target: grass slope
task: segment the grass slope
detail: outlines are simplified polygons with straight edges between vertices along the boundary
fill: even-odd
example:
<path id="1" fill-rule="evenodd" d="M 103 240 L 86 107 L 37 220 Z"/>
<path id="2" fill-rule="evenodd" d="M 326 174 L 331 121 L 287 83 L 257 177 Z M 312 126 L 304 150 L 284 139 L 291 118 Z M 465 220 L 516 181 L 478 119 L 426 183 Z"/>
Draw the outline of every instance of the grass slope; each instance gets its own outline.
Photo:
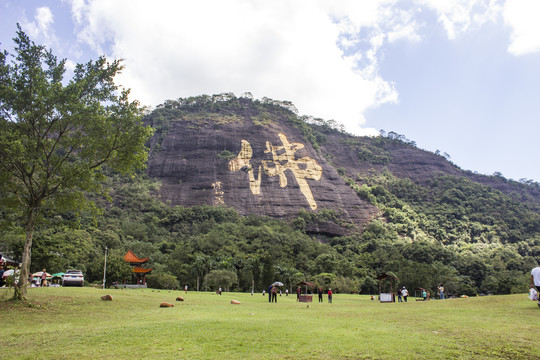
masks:
<path id="1" fill-rule="evenodd" d="M 156 290 L 123 290 L 84 288 L 37 288 L 28 290 L 33 306 L 7 301 L 6 290 L 0 288 L 0 317 L 2 324 L 2 359 L 9 359 L 244 359 L 492 359 L 534 359 L 539 351 L 538 337 L 540 309 L 524 295 L 496 296 L 423 302 L 415 302 L 414 298 L 403 304 L 381 304 L 364 296 L 335 294 L 333 304 L 323 303 L 297 303 L 294 296 L 279 296 L 277 304 L 269 304 L 267 296 L 238 293 L 225 293 L 221 296 L 211 293 Z M 113 302 L 101 301 L 100 296 L 111 293 Z M 173 308 L 159 308 L 161 302 L 175 303 Z M 186 302 L 174 302 L 178 295 L 185 297 Z M 232 299 L 241 301 L 240 305 L 229 304 Z"/>

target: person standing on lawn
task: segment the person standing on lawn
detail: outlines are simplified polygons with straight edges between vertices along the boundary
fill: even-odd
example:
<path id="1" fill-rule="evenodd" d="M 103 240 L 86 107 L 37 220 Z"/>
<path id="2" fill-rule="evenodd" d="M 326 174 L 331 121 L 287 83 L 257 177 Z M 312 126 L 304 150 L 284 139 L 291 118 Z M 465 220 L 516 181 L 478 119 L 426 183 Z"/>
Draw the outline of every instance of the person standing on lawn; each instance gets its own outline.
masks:
<path id="1" fill-rule="evenodd" d="M 41 287 L 47 286 L 46 285 L 46 278 L 47 276 L 46 269 L 43 269 L 43 271 L 41 275 Z"/>
<path id="2" fill-rule="evenodd" d="M 408 291 L 405 286 L 403 286 L 402 291 L 401 291 L 403 296 L 404 302 L 407 302 L 408 296 L 409 295 Z"/>
<path id="3" fill-rule="evenodd" d="M 444 288 L 442 284 L 439 284 L 438 290 L 439 292 L 440 298 L 442 301 L 445 297 L 444 292 Z"/>
<path id="4" fill-rule="evenodd" d="M 271 293 L 271 302 L 276 302 L 277 304 L 277 290 L 276 286 L 272 286 Z"/>
<path id="5" fill-rule="evenodd" d="M 331 305 L 332 301 L 332 291 L 330 288 L 328 291 L 328 301 Z"/>
<path id="6" fill-rule="evenodd" d="M 531 288 L 535 287 L 539 294 L 540 294 L 540 265 L 537 265 L 536 267 L 532 269 L 531 274 Z M 538 305 L 540 308 L 540 297 L 539 295 Z"/>

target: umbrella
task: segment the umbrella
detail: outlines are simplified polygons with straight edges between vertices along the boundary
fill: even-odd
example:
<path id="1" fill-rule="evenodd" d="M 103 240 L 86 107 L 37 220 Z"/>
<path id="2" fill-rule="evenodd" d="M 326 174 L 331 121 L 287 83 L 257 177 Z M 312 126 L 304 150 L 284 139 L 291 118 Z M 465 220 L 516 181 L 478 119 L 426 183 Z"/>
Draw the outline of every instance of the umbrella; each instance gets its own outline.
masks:
<path id="1" fill-rule="evenodd" d="M 41 276 L 43 272 L 41 271 L 39 272 L 37 272 L 33 274 L 33 277 L 41 277 Z M 46 272 L 46 276 L 48 277 L 52 276 L 50 274 Z"/>
<path id="2" fill-rule="evenodd" d="M 6 270 L 3 275 L 3 277 L 7 277 L 13 275 L 14 271 L 13 269 L 9 269 L 11 270 Z"/>
<path id="3" fill-rule="evenodd" d="M 51 275 L 52 277 L 53 278 L 58 277 L 60 278 L 66 274 L 62 272 L 58 273 L 56 273 Z"/>
<path id="4" fill-rule="evenodd" d="M 277 281 L 273 283 L 272 286 L 283 286 L 285 285 L 281 282 Z"/>

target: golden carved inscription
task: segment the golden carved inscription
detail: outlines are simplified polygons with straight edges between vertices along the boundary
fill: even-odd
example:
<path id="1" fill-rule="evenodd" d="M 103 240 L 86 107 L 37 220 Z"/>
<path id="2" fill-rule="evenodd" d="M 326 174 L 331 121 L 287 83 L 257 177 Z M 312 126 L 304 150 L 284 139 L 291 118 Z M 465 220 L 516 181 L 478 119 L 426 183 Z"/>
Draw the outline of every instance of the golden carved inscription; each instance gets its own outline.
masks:
<path id="1" fill-rule="evenodd" d="M 224 199 L 224 192 L 222 189 L 222 184 L 219 180 L 218 182 L 212 183 L 212 187 L 214 192 L 214 205 L 223 205 L 225 204 Z"/>
<path id="2" fill-rule="evenodd" d="M 247 172 L 249 177 L 249 183 L 252 194 L 256 195 L 260 195 L 261 170 L 261 166 L 259 166 L 258 173 L 258 178 L 255 178 L 254 172 L 250 162 L 253 152 L 251 146 L 248 141 L 242 139 L 241 145 L 241 149 L 239 155 L 234 159 L 229 162 L 229 170 L 234 172 L 239 170 L 243 170 Z"/>
<path id="3" fill-rule="evenodd" d="M 322 167 L 313 159 L 309 157 L 296 158 L 295 153 L 305 146 L 300 143 L 290 143 L 285 135 L 281 133 L 278 134 L 283 146 L 275 146 L 267 140 L 265 153 L 272 155 L 272 160 L 262 160 L 258 168 L 257 178 L 255 176 L 251 161 L 253 154 L 252 148 L 248 141 L 242 139 L 242 146 L 240 152 L 237 157 L 229 162 L 229 171 L 235 171 L 242 170 L 248 172 L 250 189 L 254 195 L 260 195 L 261 169 L 267 176 L 279 176 L 280 187 L 287 187 L 287 179 L 285 171 L 290 170 L 299 184 L 300 190 L 313 210 L 317 209 L 317 204 L 313 197 L 312 193 L 307 181 L 308 179 L 319 181 L 322 175 Z"/>

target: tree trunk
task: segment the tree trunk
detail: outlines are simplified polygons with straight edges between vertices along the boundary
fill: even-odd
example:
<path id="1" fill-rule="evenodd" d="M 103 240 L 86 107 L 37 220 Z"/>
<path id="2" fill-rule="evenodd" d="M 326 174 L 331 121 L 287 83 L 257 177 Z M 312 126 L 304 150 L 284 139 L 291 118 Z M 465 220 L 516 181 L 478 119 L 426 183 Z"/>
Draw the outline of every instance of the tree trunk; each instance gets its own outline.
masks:
<path id="1" fill-rule="evenodd" d="M 22 267 L 20 271 L 19 282 L 15 291 L 14 295 L 14 299 L 18 300 L 22 300 L 27 294 L 28 280 L 30 270 L 31 258 L 31 250 L 32 246 L 33 234 L 35 227 L 37 219 L 38 209 L 34 208 L 28 211 L 26 224 L 25 229 L 26 234 L 26 238 L 23 250 L 22 259 Z"/>

